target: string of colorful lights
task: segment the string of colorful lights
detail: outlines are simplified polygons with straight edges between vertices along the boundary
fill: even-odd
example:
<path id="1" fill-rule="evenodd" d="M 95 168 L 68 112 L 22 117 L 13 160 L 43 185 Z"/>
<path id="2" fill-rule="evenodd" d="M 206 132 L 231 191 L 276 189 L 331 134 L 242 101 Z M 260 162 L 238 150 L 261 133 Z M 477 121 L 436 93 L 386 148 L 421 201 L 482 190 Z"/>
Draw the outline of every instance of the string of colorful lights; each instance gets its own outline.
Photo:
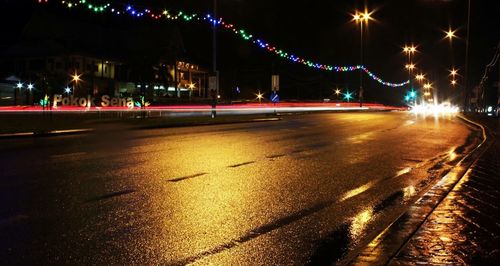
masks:
<path id="1" fill-rule="evenodd" d="M 364 71 L 369 77 L 383 85 L 391 87 L 401 87 L 409 84 L 409 80 L 401 83 L 392 83 L 383 80 L 372 72 L 364 65 L 340 66 L 335 66 L 317 63 L 284 51 L 269 43 L 263 40 L 256 38 L 251 34 L 247 33 L 244 29 L 238 28 L 233 24 L 225 22 L 222 18 L 214 18 L 209 14 L 202 16 L 195 14 L 190 14 L 179 11 L 171 11 L 167 10 L 157 11 L 147 8 L 133 6 L 129 4 L 125 5 L 106 3 L 97 4 L 88 0 L 73 1 L 61 0 L 60 3 L 69 9 L 78 8 L 78 7 L 87 9 L 96 13 L 102 13 L 106 12 L 118 15 L 127 15 L 138 18 L 147 17 L 156 20 L 164 19 L 169 20 L 178 20 L 187 22 L 194 21 L 203 21 L 213 25 L 222 27 L 232 32 L 244 40 L 251 42 L 259 47 L 290 61 L 301 64 L 308 67 L 327 71 L 338 72 L 350 72 L 358 70 Z M 38 3 L 45 4 L 49 2 L 48 0 L 37 0 Z"/>

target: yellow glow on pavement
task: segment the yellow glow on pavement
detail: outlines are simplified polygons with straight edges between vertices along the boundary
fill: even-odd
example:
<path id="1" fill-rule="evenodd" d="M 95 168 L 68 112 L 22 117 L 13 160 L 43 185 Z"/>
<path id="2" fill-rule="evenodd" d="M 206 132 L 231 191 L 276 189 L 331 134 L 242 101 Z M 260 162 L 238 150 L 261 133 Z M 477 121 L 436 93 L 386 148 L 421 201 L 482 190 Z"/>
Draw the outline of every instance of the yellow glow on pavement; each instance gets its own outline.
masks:
<path id="1" fill-rule="evenodd" d="M 373 209 L 369 208 L 357 214 L 353 219 L 351 225 L 350 232 L 353 237 L 357 237 L 358 236 L 362 233 L 366 226 L 373 216 Z"/>

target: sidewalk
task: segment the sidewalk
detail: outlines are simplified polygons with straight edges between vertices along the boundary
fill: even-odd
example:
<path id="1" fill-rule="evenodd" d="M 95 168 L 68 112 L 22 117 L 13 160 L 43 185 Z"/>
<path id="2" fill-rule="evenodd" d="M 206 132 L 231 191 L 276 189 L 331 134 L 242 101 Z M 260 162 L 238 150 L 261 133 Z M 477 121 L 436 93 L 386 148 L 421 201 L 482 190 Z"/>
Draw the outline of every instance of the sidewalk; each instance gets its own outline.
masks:
<path id="1" fill-rule="evenodd" d="M 473 165 L 447 196 L 438 205 L 423 224 L 399 251 L 389 263 L 391 265 L 423 264 L 430 264 L 461 265 L 465 264 L 482 265 L 500 265 L 500 259 L 500 131 L 499 120 L 491 118 L 471 118 L 489 127 L 492 134 L 493 143 Z"/>

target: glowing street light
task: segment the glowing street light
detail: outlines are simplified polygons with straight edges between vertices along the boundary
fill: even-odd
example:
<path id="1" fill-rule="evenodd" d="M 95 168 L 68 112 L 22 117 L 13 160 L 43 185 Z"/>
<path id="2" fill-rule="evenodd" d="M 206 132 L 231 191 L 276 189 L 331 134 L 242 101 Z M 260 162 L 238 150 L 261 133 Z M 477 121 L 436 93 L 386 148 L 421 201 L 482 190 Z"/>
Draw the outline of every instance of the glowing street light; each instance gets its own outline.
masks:
<path id="1" fill-rule="evenodd" d="M 433 86 L 429 83 L 425 83 L 427 84 L 424 84 L 423 88 L 424 86 L 424 89 L 431 89 L 432 87 Z"/>
<path id="2" fill-rule="evenodd" d="M 190 85 L 189 83 L 189 89 L 191 89 L 191 90 L 195 88 L 195 83 L 191 83 Z"/>
<path id="3" fill-rule="evenodd" d="M 409 55 L 412 54 L 413 54 L 417 51 L 416 46 L 413 45 L 409 46 L 405 45 L 403 48 L 403 52 Z"/>
<path id="4" fill-rule="evenodd" d="M 371 16 L 371 14 L 374 12 L 368 12 L 365 8 L 365 10 L 364 12 L 356 11 L 354 15 L 353 13 L 353 21 L 360 22 L 362 22 L 369 23 L 367 22 L 374 19 Z"/>
<path id="5" fill-rule="evenodd" d="M 457 81 L 456 80 L 452 80 L 451 83 L 451 85 L 455 86 L 457 83 Z"/>
<path id="6" fill-rule="evenodd" d="M 408 64 L 405 65 L 405 67 L 408 71 L 408 77 L 409 81 L 408 86 L 410 88 L 412 88 L 411 80 L 412 74 L 412 72 L 415 67 L 415 66 L 412 62 L 412 56 L 417 50 L 416 46 L 412 44 L 411 46 L 405 45 L 403 48 L 403 52 L 407 54 L 408 58 Z"/>
<path id="7" fill-rule="evenodd" d="M 28 84 L 27 88 L 29 89 L 27 90 L 31 90 L 30 91 L 34 89 L 34 86 L 31 82 L 30 84 Z"/>
<path id="8" fill-rule="evenodd" d="M 82 74 L 78 75 L 76 71 L 75 74 L 72 75 L 72 81 L 76 83 L 77 83 L 82 80 L 80 79 L 82 78 L 80 78 Z"/>
<path id="9" fill-rule="evenodd" d="M 341 90 L 340 89 L 336 89 L 335 92 L 335 93 L 338 97 L 341 93 Z"/>
<path id="10" fill-rule="evenodd" d="M 345 99 L 348 103 L 353 97 L 352 96 L 352 93 L 348 91 L 345 93 L 344 94 L 344 101 Z"/>
<path id="11" fill-rule="evenodd" d="M 410 63 L 411 64 L 407 64 L 406 63 L 405 68 L 411 71 L 412 70 L 415 68 L 415 65 Z"/>
<path id="12" fill-rule="evenodd" d="M 417 73 L 416 78 L 418 81 L 423 81 L 425 79 L 425 75 L 423 74 L 418 74 Z"/>
<path id="13" fill-rule="evenodd" d="M 450 70 L 450 75 L 454 77 L 456 77 L 454 76 L 458 74 L 458 70 L 457 70 L 453 68 L 454 69 Z"/>
<path id="14" fill-rule="evenodd" d="M 67 87 L 64 89 L 65 93 L 69 94 L 71 92 L 71 88 Z"/>
<path id="15" fill-rule="evenodd" d="M 373 12 L 369 12 L 366 8 L 364 12 L 356 11 L 353 15 L 353 21 L 354 21 L 360 25 L 360 65 L 363 65 L 363 24 L 369 25 L 368 24 L 368 22 L 374 19 L 370 16 Z M 360 79 L 359 98 L 360 107 L 362 107 L 363 99 L 363 74 L 361 70 L 359 73 L 360 74 L 359 79 Z"/>
<path id="16" fill-rule="evenodd" d="M 82 81 L 81 80 L 81 78 L 79 78 L 83 75 L 81 74 L 79 74 L 75 71 L 73 75 L 71 75 L 73 84 L 73 92 L 76 92 L 78 87 L 78 82 Z"/>
<path id="17" fill-rule="evenodd" d="M 19 82 L 18 82 L 16 86 L 16 88 L 21 89 L 23 87 L 23 83 Z"/>
<path id="18" fill-rule="evenodd" d="M 452 30 L 450 27 L 448 31 L 444 31 L 445 35 L 446 33 L 445 38 L 447 38 L 451 41 L 453 40 L 451 39 L 458 37 L 455 34 L 456 30 Z"/>
<path id="19" fill-rule="evenodd" d="M 257 95 L 256 93 L 257 98 L 259 101 L 260 104 L 263 98 L 263 94 L 259 91 Z"/>

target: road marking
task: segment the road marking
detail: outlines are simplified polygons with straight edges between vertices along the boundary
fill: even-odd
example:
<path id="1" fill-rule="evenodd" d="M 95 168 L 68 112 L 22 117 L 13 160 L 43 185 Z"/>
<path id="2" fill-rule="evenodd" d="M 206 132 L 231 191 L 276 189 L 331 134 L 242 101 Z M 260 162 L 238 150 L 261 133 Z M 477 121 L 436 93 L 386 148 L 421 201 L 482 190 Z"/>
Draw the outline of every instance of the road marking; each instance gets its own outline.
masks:
<path id="1" fill-rule="evenodd" d="M 91 202 L 103 200 L 108 199 L 110 198 L 124 195 L 136 192 L 137 191 L 132 189 L 128 189 L 126 190 L 120 191 L 107 194 L 94 198 L 87 200 L 87 202 Z"/>
<path id="2" fill-rule="evenodd" d="M 266 156 L 266 158 L 271 159 L 273 159 L 283 157 L 286 155 L 284 154 L 278 154 L 274 155 Z"/>
<path id="3" fill-rule="evenodd" d="M 254 161 L 247 161 L 249 162 L 245 162 L 233 165 L 228 166 L 228 167 L 233 168 L 239 167 L 242 166 L 252 164 L 256 162 Z"/>
<path id="4" fill-rule="evenodd" d="M 412 167 L 407 167 L 403 169 L 398 171 L 394 177 L 395 178 L 410 172 L 412 169 Z"/>
<path id="5" fill-rule="evenodd" d="M 188 179 L 190 179 L 201 176 L 208 174 L 209 173 L 197 173 L 199 174 L 188 175 L 190 176 L 185 176 L 177 178 L 170 179 L 167 181 L 172 182 L 177 182 L 182 181 Z"/>
<path id="6" fill-rule="evenodd" d="M 370 181 L 370 182 L 349 191 L 345 193 L 341 199 L 340 198 L 340 202 L 342 202 L 346 200 L 356 196 L 364 192 L 372 187 L 375 183 L 375 181 Z"/>
<path id="7" fill-rule="evenodd" d="M 50 158 L 56 159 L 68 157 L 79 156 L 87 154 L 87 152 L 74 152 L 76 153 L 71 153 L 55 155 L 51 155 Z"/>

